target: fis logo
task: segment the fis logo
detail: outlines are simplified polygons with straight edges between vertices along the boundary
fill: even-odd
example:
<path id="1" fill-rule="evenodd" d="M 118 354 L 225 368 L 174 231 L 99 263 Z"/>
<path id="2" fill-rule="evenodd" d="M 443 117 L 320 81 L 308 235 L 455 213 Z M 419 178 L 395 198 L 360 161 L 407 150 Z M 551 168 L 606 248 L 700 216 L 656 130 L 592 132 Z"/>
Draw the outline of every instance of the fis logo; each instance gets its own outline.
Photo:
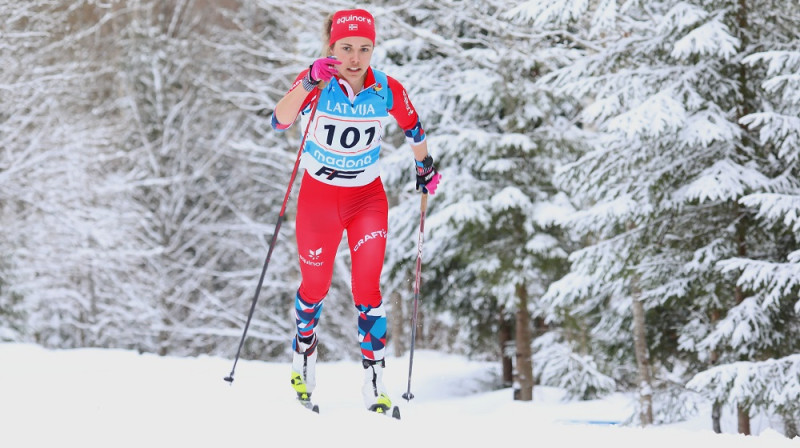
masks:
<path id="1" fill-rule="evenodd" d="M 325 176 L 328 180 L 332 180 L 336 178 L 349 179 L 354 179 L 360 174 L 364 172 L 364 170 L 350 171 L 343 171 L 337 170 L 330 167 L 324 166 L 314 173 L 317 176 Z"/>
<path id="2" fill-rule="evenodd" d="M 382 93 L 383 87 L 379 82 L 364 92 L 372 94 L 376 96 L 385 102 L 386 98 L 385 93 Z M 368 113 L 374 113 L 375 111 L 370 104 L 369 108 Z"/>
<path id="3" fill-rule="evenodd" d="M 377 83 L 371 87 L 367 92 L 369 92 L 375 95 L 385 101 L 386 100 L 385 96 L 386 95 L 382 93 L 383 87 L 382 83 Z"/>

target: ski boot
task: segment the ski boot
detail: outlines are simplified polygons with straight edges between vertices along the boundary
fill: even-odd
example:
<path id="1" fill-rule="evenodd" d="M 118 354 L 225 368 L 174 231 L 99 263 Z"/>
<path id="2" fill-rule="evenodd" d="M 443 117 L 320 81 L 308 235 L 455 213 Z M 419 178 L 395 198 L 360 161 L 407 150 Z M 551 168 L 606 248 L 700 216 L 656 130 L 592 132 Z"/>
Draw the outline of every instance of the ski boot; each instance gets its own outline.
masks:
<path id="1" fill-rule="evenodd" d="M 315 333 L 307 342 L 296 337 L 293 346 L 294 350 L 293 357 L 291 375 L 291 385 L 297 394 L 297 398 L 301 405 L 315 412 L 319 412 L 319 407 L 311 402 L 311 396 L 316 384 L 315 367 L 317 356 L 316 348 L 317 344 L 317 338 Z"/>
<path id="2" fill-rule="evenodd" d="M 362 390 L 362 395 L 366 406 L 368 410 L 376 413 L 387 415 L 391 412 L 392 417 L 400 420 L 400 412 L 397 406 L 392 407 L 392 402 L 383 383 L 383 371 L 385 367 L 385 360 L 376 361 L 363 358 L 362 363 L 365 375 Z"/>

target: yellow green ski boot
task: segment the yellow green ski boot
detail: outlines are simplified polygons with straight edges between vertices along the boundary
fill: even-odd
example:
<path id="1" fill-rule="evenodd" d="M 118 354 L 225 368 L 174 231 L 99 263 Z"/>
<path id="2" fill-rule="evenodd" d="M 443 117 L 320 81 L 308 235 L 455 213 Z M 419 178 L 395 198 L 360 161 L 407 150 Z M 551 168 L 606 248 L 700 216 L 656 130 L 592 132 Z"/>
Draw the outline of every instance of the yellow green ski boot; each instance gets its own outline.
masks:
<path id="1" fill-rule="evenodd" d="M 373 360 L 363 359 L 362 364 L 365 370 L 365 376 L 362 391 L 364 402 L 368 410 L 379 414 L 390 415 L 396 419 L 400 419 L 400 412 L 398 406 L 392 406 L 392 401 L 389 396 L 383 383 L 383 372 L 385 365 L 385 361 L 381 360 L 377 361 Z"/>
<path id="2" fill-rule="evenodd" d="M 315 334 L 311 343 L 309 344 L 300 341 L 296 338 L 293 345 L 294 349 L 291 376 L 291 384 L 297 395 L 297 398 L 301 405 L 315 412 L 319 412 L 319 407 L 311 402 L 311 396 L 316 384 L 315 373 L 315 367 L 317 356 L 316 348 L 317 340 Z"/>

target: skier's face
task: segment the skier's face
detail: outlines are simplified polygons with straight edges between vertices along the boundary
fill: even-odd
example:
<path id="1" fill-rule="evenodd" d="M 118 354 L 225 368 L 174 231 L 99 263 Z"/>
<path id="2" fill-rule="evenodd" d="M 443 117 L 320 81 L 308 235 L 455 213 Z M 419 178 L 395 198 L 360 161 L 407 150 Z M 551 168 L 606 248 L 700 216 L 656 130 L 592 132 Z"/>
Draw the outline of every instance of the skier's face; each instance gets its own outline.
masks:
<path id="1" fill-rule="evenodd" d="M 374 48 L 372 41 L 370 39 L 362 37 L 346 37 L 335 42 L 331 54 L 343 63 L 336 66 L 339 75 L 355 87 L 362 85 L 368 67 L 369 67 Z"/>

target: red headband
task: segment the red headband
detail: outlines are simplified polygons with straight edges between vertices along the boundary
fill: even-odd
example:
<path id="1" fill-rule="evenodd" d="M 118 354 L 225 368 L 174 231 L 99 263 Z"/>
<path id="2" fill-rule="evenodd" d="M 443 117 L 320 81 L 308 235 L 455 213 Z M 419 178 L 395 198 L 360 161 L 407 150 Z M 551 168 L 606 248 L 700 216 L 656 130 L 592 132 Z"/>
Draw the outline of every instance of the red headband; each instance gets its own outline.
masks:
<path id="1" fill-rule="evenodd" d="M 333 16 L 331 28 L 329 45 L 333 45 L 338 40 L 347 37 L 364 37 L 372 41 L 373 45 L 375 44 L 375 28 L 373 16 L 365 10 L 361 9 L 347 10 L 337 11 Z"/>

